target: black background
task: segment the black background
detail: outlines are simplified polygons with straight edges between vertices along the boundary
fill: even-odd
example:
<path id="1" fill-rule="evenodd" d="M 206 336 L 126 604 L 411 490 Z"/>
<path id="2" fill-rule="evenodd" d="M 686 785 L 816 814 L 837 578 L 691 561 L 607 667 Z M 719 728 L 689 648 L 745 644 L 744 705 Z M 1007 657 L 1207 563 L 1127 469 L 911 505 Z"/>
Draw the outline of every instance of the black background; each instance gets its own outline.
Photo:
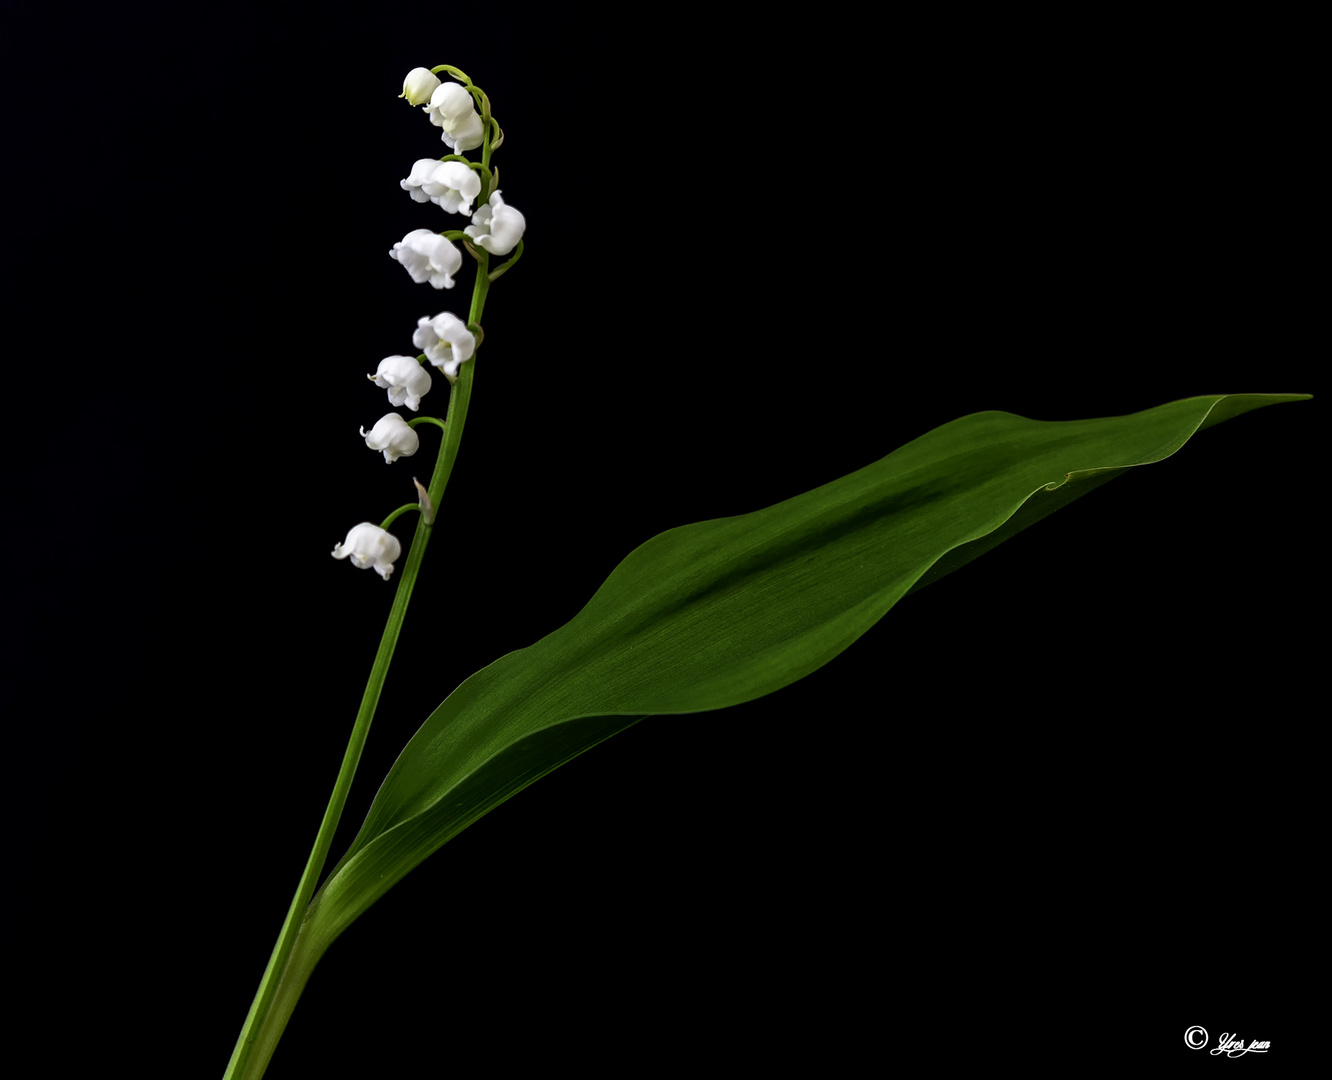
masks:
<path id="1" fill-rule="evenodd" d="M 1304 101 L 1311 81 L 1299 26 L 1140 21 L 1040 24 L 956 15 L 859 23 L 835 7 L 796 20 L 573 5 L 539 15 L 519 7 L 87 10 L 10 3 L 3 22 L 7 380 L 7 873 L 12 965 L 30 1006 L 15 1029 L 58 1063 L 134 1060 L 135 1075 L 220 1076 L 314 836 L 391 598 L 391 585 L 327 556 L 349 527 L 405 503 L 428 455 L 387 468 L 356 434 L 388 409 L 363 374 L 409 343 L 418 316 L 467 309 L 471 266 L 451 294 L 416 285 L 385 253 L 406 232 L 441 220 L 397 187 L 415 159 L 444 153 L 436 128 L 396 96 L 408 68 L 452 62 L 487 90 L 508 138 L 495 155 L 506 199 L 528 218 L 524 260 L 492 289 L 464 445 L 333 856 L 345 849 L 398 749 L 458 681 L 568 620 L 627 551 L 666 527 L 760 508 L 850 472 L 948 419 L 986 408 L 1051 420 L 1122 414 L 1199 393 L 1315 392 Z M 983 1052 L 1029 1060 L 1209 1061 L 1182 1046 L 1188 1025 L 1274 1040 L 1265 1068 L 1310 1042 L 1298 969 L 1309 962 L 1314 571 L 1317 400 L 1260 411 L 1204 433 L 1172 459 L 1114 482 L 897 608 L 847 653 L 797 686 L 723 713 L 649 720 L 522 793 L 426 862 L 333 946 L 308 988 L 268 1075 L 393 1075 L 568 1065 L 627 1074 L 665 1063 L 846 1072 L 858 1060 Z"/>

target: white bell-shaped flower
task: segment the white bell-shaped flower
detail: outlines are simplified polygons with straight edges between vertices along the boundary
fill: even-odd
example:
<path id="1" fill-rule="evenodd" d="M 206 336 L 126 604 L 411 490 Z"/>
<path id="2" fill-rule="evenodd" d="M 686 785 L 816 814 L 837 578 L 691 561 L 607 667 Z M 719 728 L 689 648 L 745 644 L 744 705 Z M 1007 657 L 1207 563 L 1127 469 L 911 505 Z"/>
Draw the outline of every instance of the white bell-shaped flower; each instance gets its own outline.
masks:
<path id="1" fill-rule="evenodd" d="M 394 563 L 401 555 L 401 545 L 397 538 L 378 526 L 366 522 L 354 526 L 348 533 L 344 542 L 336 545 L 332 552 L 333 557 L 337 559 L 351 558 L 353 564 L 359 568 L 374 568 L 385 581 L 389 580 L 394 570 Z"/>
<path id="2" fill-rule="evenodd" d="M 481 180 L 479 174 L 461 161 L 439 162 L 431 178 L 425 184 L 423 189 L 432 202 L 440 206 L 448 213 L 472 214 L 472 202 L 481 192 Z"/>
<path id="3" fill-rule="evenodd" d="M 396 412 L 387 414 L 379 419 L 368 435 L 362 426 L 359 433 L 365 438 L 367 447 L 383 452 L 386 463 L 392 463 L 399 457 L 411 457 L 419 450 L 419 437 L 413 428 Z"/>
<path id="4" fill-rule="evenodd" d="M 421 283 L 428 281 L 435 289 L 452 288 L 455 283 L 452 275 L 460 269 L 462 264 L 462 254 L 456 246 L 437 233 L 427 229 L 417 229 L 407 234 L 402 241 L 395 243 L 389 254 L 400 262 L 408 271 L 414 282 Z"/>
<path id="5" fill-rule="evenodd" d="M 435 90 L 440 86 L 441 80 L 427 68 L 419 67 L 411 70 L 406 77 L 403 84 L 403 93 L 398 96 L 406 99 L 412 106 L 424 106 L 430 99 Z"/>
<path id="6" fill-rule="evenodd" d="M 494 191 L 487 203 L 480 206 L 472 217 L 473 224 L 463 230 L 476 244 L 492 254 L 502 256 L 509 254 L 521 239 L 525 229 L 525 218 L 518 210 L 504 204 L 499 191 Z"/>
<path id="7" fill-rule="evenodd" d="M 458 317 L 448 312 L 443 312 L 433 317 L 421 317 L 418 321 L 418 327 L 413 336 L 413 343 L 424 352 L 429 362 L 440 368 L 450 380 L 456 379 L 460 365 L 472 357 L 475 349 L 475 337 Z"/>
<path id="8" fill-rule="evenodd" d="M 423 190 L 424 185 L 431 179 L 435 170 L 441 163 L 436 159 L 419 159 L 413 165 L 409 176 L 400 182 L 400 186 L 409 193 L 414 200 L 419 203 L 425 203 L 431 201 L 429 194 Z"/>
<path id="9" fill-rule="evenodd" d="M 414 163 L 409 177 L 399 182 L 400 186 L 409 192 L 416 202 L 434 202 L 448 212 L 471 215 L 472 211 L 471 203 L 481 192 L 481 180 L 477 173 L 465 164 L 457 161 L 443 162 L 431 159 L 420 159 Z"/>
<path id="10" fill-rule="evenodd" d="M 401 355 L 384 358 L 380 363 L 376 374 L 366 376 L 375 382 L 376 386 L 387 389 L 390 403 L 396 407 L 406 406 L 413 411 L 418 411 L 422 397 L 430 390 L 432 381 L 427 368 L 421 365 L 415 358 Z"/>
<path id="11" fill-rule="evenodd" d="M 475 109 L 471 94 L 458 83 L 448 82 L 440 85 L 432 93 L 429 104 L 423 108 L 433 124 L 443 129 L 441 138 L 456 154 L 481 146 L 483 139 L 483 126 L 481 118 Z"/>

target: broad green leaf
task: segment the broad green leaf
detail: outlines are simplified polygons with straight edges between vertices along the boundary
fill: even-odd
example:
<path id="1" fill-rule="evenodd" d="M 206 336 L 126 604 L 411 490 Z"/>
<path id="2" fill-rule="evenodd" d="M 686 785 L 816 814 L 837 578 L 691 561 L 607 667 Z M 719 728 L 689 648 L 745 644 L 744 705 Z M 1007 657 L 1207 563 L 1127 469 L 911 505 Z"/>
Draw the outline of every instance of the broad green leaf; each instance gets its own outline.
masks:
<path id="1" fill-rule="evenodd" d="M 1187 399 L 1128 416 L 1069 422 L 1041 422 L 1002 412 L 975 413 L 940 427 L 853 474 L 759 512 L 671 529 L 641 545 L 620 564 L 577 616 L 536 644 L 505 656 L 468 679 L 434 712 L 407 745 L 383 784 L 353 845 L 316 895 L 301 930 L 290 974 L 302 982 L 333 939 L 414 866 L 463 829 L 530 783 L 647 715 L 717 709 L 762 696 L 807 675 L 848 647 L 911 589 L 952 569 L 1115 475 L 1173 454 L 1198 430 L 1243 412 L 1309 395 L 1223 395 Z"/>

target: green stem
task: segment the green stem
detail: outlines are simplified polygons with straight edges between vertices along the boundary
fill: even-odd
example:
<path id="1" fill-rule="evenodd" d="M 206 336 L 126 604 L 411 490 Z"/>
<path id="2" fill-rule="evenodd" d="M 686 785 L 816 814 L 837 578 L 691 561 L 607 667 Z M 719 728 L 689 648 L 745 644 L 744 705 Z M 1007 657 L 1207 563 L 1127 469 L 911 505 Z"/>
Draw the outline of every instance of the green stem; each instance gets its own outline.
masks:
<path id="1" fill-rule="evenodd" d="M 425 524 L 423 517 L 419 522 L 400 577 L 398 587 L 337 780 L 298 889 L 223 1080 L 257 1080 L 262 1076 L 308 978 L 308 971 L 292 977 L 288 962 L 296 943 L 302 919 L 324 865 L 361 756 L 433 526 Z M 457 456 L 474 377 L 474 363 L 465 364 L 452 391 L 441 448 L 428 490 L 434 505 L 438 506 Z"/>
<path id="2" fill-rule="evenodd" d="M 434 67 L 430 69 L 432 73 L 437 75 L 442 71 L 446 71 L 455 76 L 466 86 L 471 86 L 471 81 L 469 77 L 457 67 L 451 65 L 443 64 Z"/>
<path id="3" fill-rule="evenodd" d="M 422 508 L 419 503 L 414 503 L 410 504 L 405 504 L 394 510 L 379 526 L 383 530 L 387 531 L 396 519 L 405 513 L 414 511 L 418 511 Z"/>
<path id="4" fill-rule="evenodd" d="M 260 1080 L 308 978 L 309 969 L 290 963 L 304 917 L 323 869 L 368 734 L 433 526 L 419 519 L 335 786 L 298 888 L 229 1063 L 223 1080 Z M 456 383 L 452 386 L 441 446 L 428 490 L 433 506 L 439 507 L 457 456 L 470 400 L 475 361 L 463 363 Z M 490 284 L 487 252 L 477 249 L 478 265 L 468 323 L 479 324 Z"/>
<path id="5" fill-rule="evenodd" d="M 414 428 L 418 425 L 424 423 L 434 424 L 442 429 L 446 429 L 446 424 L 442 421 L 434 417 L 428 416 L 422 416 L 410 419 L 406 421 L 409 427 Z"/>

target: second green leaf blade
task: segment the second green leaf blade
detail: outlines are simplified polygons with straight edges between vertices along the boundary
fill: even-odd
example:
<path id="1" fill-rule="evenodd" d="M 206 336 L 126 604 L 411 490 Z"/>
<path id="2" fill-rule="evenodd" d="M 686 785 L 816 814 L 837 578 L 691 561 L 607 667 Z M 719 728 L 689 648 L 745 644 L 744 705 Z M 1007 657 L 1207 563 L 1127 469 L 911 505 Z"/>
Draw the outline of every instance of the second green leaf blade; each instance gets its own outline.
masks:
<path id="1" fill-rule="evenodd" d="M 999 412 L 973 414 L 936 429 L 856 473 L 759 512 L 671 529 L 640 546 L 622 562 L 575 619 L 529 648 L 509 654 L 465 681 L 432 715 L 407 745 L 381 788 L 360 832 L 311 905 L 292 962 L 303 979 L 337 935 L 414 866 L 457 833 L 533 781 L 648 714 L 713 710 L 765 695 L 808 674 L 844 650 L 930 572 L 948 571 L 1114 474 L 1170 456 L 1198 429 L 1264 405 L 1302 399 L 1305 395 L 1220 395 L 1188 399 L 1125 417 L 1046 423 Z"/>

